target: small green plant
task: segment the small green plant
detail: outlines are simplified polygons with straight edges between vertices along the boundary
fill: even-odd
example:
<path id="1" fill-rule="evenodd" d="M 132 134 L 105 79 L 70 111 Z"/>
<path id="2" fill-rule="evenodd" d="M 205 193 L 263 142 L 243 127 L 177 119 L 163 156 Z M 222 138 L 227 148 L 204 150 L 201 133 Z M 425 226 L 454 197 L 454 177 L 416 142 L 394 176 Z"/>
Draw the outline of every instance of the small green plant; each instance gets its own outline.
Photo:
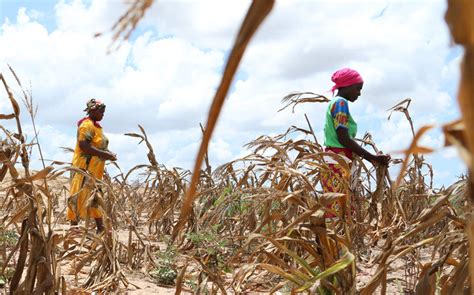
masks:
<path id="1" fill-rule="evenodd" d="M 14 247 L 17 242 L 19 238 L 18 234 L 12 230 L 5 230 L 4 227 L 0 226 L 0 269 L 4 269 L 4 262 L 6 258 L 6 249 L 9 248 Z M 11 267 L 6 267 L 4 272 L 0 276 L 0 287 L 1 289 L 13 275 L 14 271 Z"/>
<path id="2" fill-rule="evenodd" d="M 251 201 L 243 199 L 242 200 L 242 196 L 241 196 L 237 199 L 236 199 L 229 204 L 226 209 L 226 216 L 231 217 L 237 215 L 243 215 L 247 213 L 251 206 Z"/>
<path id="3" fill-rule="evenodd" d="M 191 290 L 195 291 L 198 286 L 195 280 L 185 280 L 185 282 L 184 282 L 186 286 L 190 288 Z"/>
<path id="4" fill-rule="evenodd" d="M 227 197 L 231 195 L 232 191 L 232 187 L 229 186 L 224 188 L 218 198 L 213 202 L 213 206 L 219 206 Z"/>
<path id="5" fill-rule="evenodd" d="M 175 284 L 175 280 L 177 276 L 177 271 L 174 269 L 168 266 L 159 266 L 159 267 L 151 272 L 150 273 L 153 277 L 157 279 L 159 283 L 166 285 L 173 285 Z"/>
<path id="6" fill-rule="evenodd" d="M 8 266 L 5 270 L 3 275 L 0 275 L 0 288 L 3 288 L 6 284 L 12 277 L 14 273 L 15 272 L 13 268 L 9 267 Z M 0 266 L 1 268 L 1 263 Z"/>
<path id="7" fill-rule="evenodd" d="M 176 265 L 176 261 L 177 251 L 176 246 L 172 245 L 171 243 L 167 243 L 167 247 L 165 251 L 160 252 L 156 253 L 159 260 L 158 263 L 158 267 L 150 272 L 150 275 L 156 279 L 157 279 L 158 283 L 166 285 L 175 285 L 175 280 L 177 276 Z"/>
<path id="8" fill-rule="evenodd" d="M 187 234 L 187 238 L 194 244 L 199 248 L 203 249 L 208 254 L 214 254 L 219 251 L 227 245 L 228 241 L 225 239 L 221 238 L 219 234 L 218 235 L 219 224 L 217 224 L 208 229 L 200 232 L 190 233 Z"/>
<path id="9" fill-rule="evenodd" d="M 19 237 L 17 233 L 15 231 L 11 230 L 6 230 L 2 227 L 0 225 L 0 245 L 2 248 L 3 249 L 5 247 L 13 247 L 17 242 Z"/>
<path id="10" fill-rule="evenodd" d="M 220 268 L 224 266 L 224 258 L 227 250 L 226 247 L 230 242 L 224 238 L 218 233 L 220 225 L 216 224 L 211 227 L 204 230 L 200 232 L 188 233 L 187 238 L 195 245 L 196 249 L 196 255 L 201 258 L 207 257 L 209 259 L 206 259 L 207 263 L 210 267 L 218 267 Z M 229 267 L 224 270 L 230 272 Z"/>

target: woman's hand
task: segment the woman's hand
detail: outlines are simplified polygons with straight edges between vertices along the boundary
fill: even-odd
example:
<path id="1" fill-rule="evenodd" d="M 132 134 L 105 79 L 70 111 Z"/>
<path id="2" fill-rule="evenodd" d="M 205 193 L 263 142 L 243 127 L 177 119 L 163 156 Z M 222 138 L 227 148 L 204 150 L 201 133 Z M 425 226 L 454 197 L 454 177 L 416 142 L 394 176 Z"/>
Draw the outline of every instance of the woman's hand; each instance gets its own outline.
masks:
<path id="1" fill-rule="evenodd" d="M 109 151 L 105 151 L 103 156 L 100 158 L 103 158 L 105 160 L 116 161 L 117 159 L 117 158 L 116 154 L 113 153 Z"/>
<path id="2" fill-rule="evenodd" d="M 378 154 L 373 156 L 372 162 L 375 162 L 382 165 L 388 165 L 389 162 L 391 158 L 390 155 L 386 154 Z"/>
<path id="3" fill-rule="evenodd" d="M 102 150 L 92 146 L 90 142 L 85 140 L 79 142 L 79 146 L 82 151 L 87 154 L 98 157 L 104 160 L 109 160 L 114 161 L 118 160 L 116 154 L 106 150 Z"/>
<path id="4" fill-rule="evenodd" d="M 386 155 L 381 153 L 374 155 L 367 151 L 359 145 L 352 139 L 350 138 L 348 133 L 348 129 L 344 128 L 339 128 L 336 130 L 339 142 L 345 147 L 349 149 L 353 152 L 357 154 L 366 160 L 370 161 L 375 164 L 376 163 L 383 165 L 388 165 L 391 158 L 387 153 Z"/>

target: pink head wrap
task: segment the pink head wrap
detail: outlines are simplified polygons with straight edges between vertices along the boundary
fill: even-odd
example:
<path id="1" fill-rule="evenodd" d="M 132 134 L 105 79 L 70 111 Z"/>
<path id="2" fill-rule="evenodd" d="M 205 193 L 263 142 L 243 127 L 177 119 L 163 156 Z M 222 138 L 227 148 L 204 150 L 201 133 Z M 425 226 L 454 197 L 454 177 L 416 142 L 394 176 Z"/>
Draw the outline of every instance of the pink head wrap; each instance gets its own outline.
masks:
<path id="1" fill-rule="evenodd" d="M 350 86 L 354 84 L 363 83 L 363 80 L 359 73 L 356 71 L 348 68 L 344 68 L 335 72 L 332 76 L 331 79 L 335 84 L 331 89 L 331 90 L 334 95 L 334 91 L 339 88 L 344 87 Z"/>

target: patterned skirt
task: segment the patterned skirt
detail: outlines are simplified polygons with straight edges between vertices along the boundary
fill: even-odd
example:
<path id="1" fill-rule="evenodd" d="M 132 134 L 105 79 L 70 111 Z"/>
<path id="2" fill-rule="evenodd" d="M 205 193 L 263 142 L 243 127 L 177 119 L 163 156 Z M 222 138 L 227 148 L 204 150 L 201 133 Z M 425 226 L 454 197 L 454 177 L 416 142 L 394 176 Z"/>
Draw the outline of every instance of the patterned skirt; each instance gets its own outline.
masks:
<path id="1" fill-rule="evenodd" d="M 321 182 L 324 194 L 328 192 L 342 193 L 346 195 L 339 198 L 327 206 L 330 209 L 334 210 L 338 215 L 342 216 L 341 208 L 346 208 L 347 203 L 350 202 L 350 191 L 349 187 L 350 181 L 350 171 L 346 171 L 343 167 L 330 157 L 324 157 L 328 158 L 327 163 L 329 167 L 329 171 L 326 171 L 321 174 Z M 325 147 L 325 152 L 331 152 L 345 157 L 350 169 L 353 157 L 353 152 L 347 148 Z M 338 217 L 334 213 L 326 212 L 325 215 L 326 218 L 331 218 Z"/>

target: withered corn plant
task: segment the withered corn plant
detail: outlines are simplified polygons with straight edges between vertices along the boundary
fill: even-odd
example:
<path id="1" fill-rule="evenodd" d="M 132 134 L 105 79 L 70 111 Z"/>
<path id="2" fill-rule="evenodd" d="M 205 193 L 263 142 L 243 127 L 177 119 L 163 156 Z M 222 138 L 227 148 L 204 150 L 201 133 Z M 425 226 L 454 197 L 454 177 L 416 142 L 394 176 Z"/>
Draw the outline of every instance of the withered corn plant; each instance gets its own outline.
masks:
<path id="1" fill-rule="evenodd" d="M 458 1 L 448 0 L 448 8 L 445 17 L 454 42 L 464 47 L 464 57 L 461 66 L 461 78 L 458 96 L 458 101 L 462 116 L 458 126 L 446 126 L 447 136 L 451 143 L 456 145 L 460 151 L 462 157 L 466 162 L 468 169 L 467 189 L 465 194 L 467 203 L 466 208 L 466 218 L 464 224 L 464 232 L 467 233 L 469 244 L 469 257 L 474 257 L 474 217 L 473 213 L 474 195 L 474 176 L 473 172 L 474 166 L 474 135 L 471 131 L 474 126 L 474 53 L 474 2 L 466 0 Z M 471 286 L 471 293 L 474 288 L 474 261 L 471 259 L 464 270 L 469 279 Z"/>
<path id="2" fill-rule="evenodd" d="M 11 294 L 41 294 L 46 293 L 51 294 L 56 288 L 58 281 L 56 274 L 56 259 L 54 252 L 57 240 L 57 236 L 51 228 L 51 218 L 52 210 L 51 201 L 54 197 L 52 192 L 48 190 L 46 178 L 53 168 L 48 166 L 36 173 L 31 174 L 29 168 L 29 150 L 35 142 L 28 144 L 23 133 L 20 118 L 20 107 L 3 74 L 0 72 L 0 78 L 13 110 L 11 114 L 1 115 L 1 119 L 15 120 L 17 130 L 12 132 L 2 127 L 6 139 L 2 141 L 2 148 L 0 152 L 2 185 L 7 173 L 11 176 L 11 180 L 3 187 L 4 193 L 2 197 L 2 219 L 3 229 L 8 229 L 15 226 L 19 232 L 19 237 L 15 246 L 11 248 L 2 262 L 1 275 L 5 276 L 6 269 L 14 269 L 9 284 L 9 290 Z M 21 85 L 14 71 L 10 68 L 11 73 L 15 78 L 23 92 L 27 108 L 31 99 Z M 18 171 L 15 164 L 19 158 L 24 171 Z M 17 223 L 22 223 L 19 229 Z"/>

